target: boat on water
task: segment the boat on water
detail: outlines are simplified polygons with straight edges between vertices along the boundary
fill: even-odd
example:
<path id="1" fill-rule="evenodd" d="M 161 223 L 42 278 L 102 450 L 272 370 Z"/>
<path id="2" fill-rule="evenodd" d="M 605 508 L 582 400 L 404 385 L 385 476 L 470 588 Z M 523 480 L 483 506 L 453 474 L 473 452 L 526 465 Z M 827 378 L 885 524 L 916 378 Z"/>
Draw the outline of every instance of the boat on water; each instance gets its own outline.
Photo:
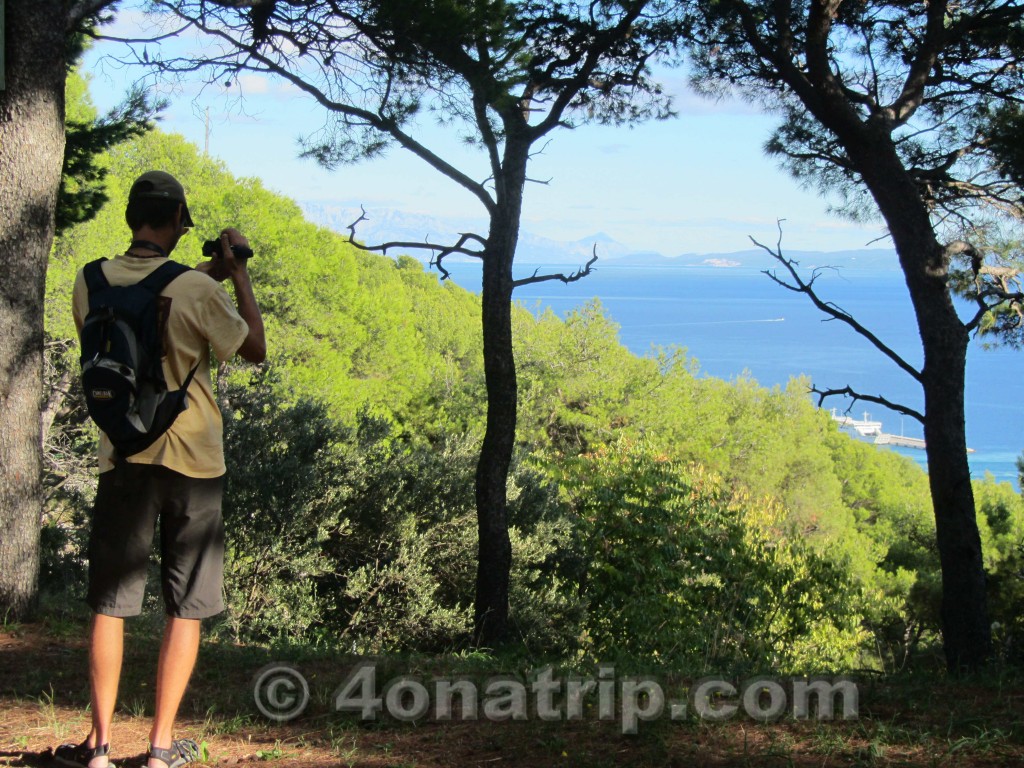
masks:
<path id="1" fill-rule="evenodd" d="M 837 422 L 840 428 L 845 430 L 855 432 L 860 438 L 872 438 L 876 437 L 882 433 L 882 422 L 871 420 L 869 414 L 865 411 L 863 420 L 858 420 L 846 415 L 841 415 L 837 414 L 837 409 L 833 408 L 831 412 L 832 419 Z"/>
<path id="2" fill-rule="evenodd" d="M 847 415 L 838 414 L 834 407 L 831 412 L 832 418 L 842 430 L 861 440 L 878 445 L 887 445 L 924 450 L 927 443 L 921 438 L 891 434 L 884 432 L 882 422 L 870 419 L 870 414 L 865 411 L 863 419 L 855 419 Z M 974 449 L 968 448 L 968 453 L 973 453 Z"/>

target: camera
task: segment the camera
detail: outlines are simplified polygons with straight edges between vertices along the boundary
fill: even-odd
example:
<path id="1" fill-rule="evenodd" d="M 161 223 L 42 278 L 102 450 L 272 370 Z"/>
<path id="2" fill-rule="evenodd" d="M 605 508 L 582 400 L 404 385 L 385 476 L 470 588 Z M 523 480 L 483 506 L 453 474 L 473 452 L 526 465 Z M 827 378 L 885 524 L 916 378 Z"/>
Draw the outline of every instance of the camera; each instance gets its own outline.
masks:
<path id="1" fill-rule="evenodd" d="M 203 243 L 202 248 L 202 255 L 209 257 L 213 257 L 221 254 L 221 241 L 219 240 L 208 240 Z M 232 245 L 231 248 L 234 258 L 245 259 L 251 258 L 254 254 L 253 250 L 245 246 Z"/>

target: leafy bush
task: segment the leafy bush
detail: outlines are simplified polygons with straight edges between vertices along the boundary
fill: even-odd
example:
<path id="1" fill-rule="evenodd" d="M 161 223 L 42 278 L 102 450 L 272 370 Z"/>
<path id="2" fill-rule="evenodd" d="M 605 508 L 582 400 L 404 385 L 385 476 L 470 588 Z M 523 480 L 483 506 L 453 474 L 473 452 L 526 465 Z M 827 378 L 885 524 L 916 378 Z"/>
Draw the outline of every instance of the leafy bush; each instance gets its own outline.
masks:
<path id="1" fill-rule="evenodd" d="M 580 576 L 580 590 L 587 600 L 586 636 L 591 654 L 600 659 L 622 654 L 692 672 L 736 670 L 816 671 L 846 667 L 855 660 L 864 635 L 858 624 L 857 590 L 844 562 L 830 563 L 784 527 L 784 510 L 771 500 L 758 500 L 728 492 L 719 479 L 696 466 L 683 466 L 645 444 L 623 441 L 605 450 L 572 461 L 563 475 L 563 490 L 577 516 L 585 567 Z"/>
<path id="2" fill-rule="evenodd" d="M 331 622 L 346 641 L 368 651 L 411 649 L 423 651 L 447 650 L 468 645 L 472 631 L 477 549 L 474 477 L 478 448 L 470 437 L 451 438 L 438 446 L 411 446 L 384 433 L 377 434 L 364 462 L 360 485 L 346 511 L 354 534 L 334 552 L 339 563 L 345 563 L 331 579 L 335 589 L 343 589 L 345 601 Z M 568 540 L 568 522 L 561 517 L 555 490 L 545 485 L 540 475 L 517 463 L 511 473 L 509 510 L 513 556 L 510 592 L 510 614 L 522 641 L 530 647 L 563 650 L 577 634 L 577 626 L 571 622 L 573 600 L 566 598 L 552 564 L 561 543 Z"/>
<path id="3" fill-rule="evenodd" d="M 348 433 L 328 416 L 324 405 L 303 399 L 285 407 L 274 389 L 276 375 L 266 369 L 256 369 L 248 383 L 222 386 L 221 395 L 225 424 L 227 475 L 223 506 L 227 541 L 225 580 L 228 607 L 225 623 L 235 637 L 262 640 L 304 637 L 321 619 L 331 596 L 317 594 L 317 579 L 335 568 L 323 550 L 328 537 L 343 535 L 348 528 L 343 511 L 350 484 L 351 462 L 346 454 Z"/>

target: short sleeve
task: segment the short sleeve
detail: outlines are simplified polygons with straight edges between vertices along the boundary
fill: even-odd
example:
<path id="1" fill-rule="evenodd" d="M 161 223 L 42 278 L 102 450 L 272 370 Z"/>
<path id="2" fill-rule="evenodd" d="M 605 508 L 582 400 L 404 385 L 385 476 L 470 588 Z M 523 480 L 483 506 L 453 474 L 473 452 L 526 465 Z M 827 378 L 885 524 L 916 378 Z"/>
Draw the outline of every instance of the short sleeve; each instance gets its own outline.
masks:
<path id="1" fill-rule="evenodd" d="M 218 361 L 225 362 L 233 356 L 245 341 L 249 331 L 247 324 L 237 311 L 229 295 L 219 284 L 215 284 L 214 288 L 205 299 L 203 310 L 203 331 Z"/>
<path id="2" fill-rule="evenodd" d="M 86 285 L 83 271 L 79 270 L 77 274 L 73 290 L 72 309 L 72 315 L 77 330 L 80 336 L 85 318 L 88 313 L 88 291 Z"/>

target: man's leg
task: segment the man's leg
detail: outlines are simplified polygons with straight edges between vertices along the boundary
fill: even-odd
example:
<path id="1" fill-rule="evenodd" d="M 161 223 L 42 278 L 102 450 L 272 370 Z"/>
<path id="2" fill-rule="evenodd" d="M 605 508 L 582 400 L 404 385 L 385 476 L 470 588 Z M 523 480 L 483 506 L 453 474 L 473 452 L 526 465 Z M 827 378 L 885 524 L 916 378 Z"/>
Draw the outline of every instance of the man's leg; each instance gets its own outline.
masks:
<path id="1" fill-rule="evenodd" d="M 154 721 L 150 736 L 151 746 L 163 749 L 172 748 L 174 720 L 193 670 L 198 653 L 200 638 L 200 620 L 168 617 L 163 637 L 158 664 L 156 687 L 156 705 Z M 150 758 L 148 764 L 149 768 L 166 768 L 163 761 Z"/>
<path id="2" fill-rule="evenodd" d="M 91 520 L 88 550 L 89 569 L 87 603 L 93 612 L 89 635 L 89 674 L 91 693 L 92 728 L 83 745 L 61 745 L 55 752 L 56 761 L 65 765 L 88 765 L 92 768 L 104 768 L 109 762 L 105 753 L 89 759 L 89 751 L 110 744 L 112 720 L 116 705 L 123 655 L 124 617 L 138 615 L 142 605 L 147 566 L 157 512 L 148 500 L 145 478 L 139 475 L 145 470 L 120 462 L 113 470 L 100 474 Z"/>
<path id="3" fill-rule="evenodd" d="M 191 478 L 159 466 L 163 504 L 160 519 L 161 555 L 161 579 L 167 617 L 157 674 L 155 717 L 151 734 L 150 768 L 166 768 L 164 757 L 191 763 L 198 759 L 198 745 L 188 739 L 181 739 L 174 745 L 174 725 L 179 707 L 195 665 L 200 642 L 201 619 L 215 615 L 223 610 L 223 568 L 224 530 L 221 508 L 223 478 Z"/>
<path id="4" fill-rule="evenodd" d="M 123 619 L 94 613 L 90 631 L 89 662 L 91 693 L 92 729 L 84 743 L 91 748 L 110 743 L 110 731 L 116 703 L 123 656 Z M 104 768 L 108 763 L 107 756 L 99 756 L 90 761 L 89 768 Z"/>

